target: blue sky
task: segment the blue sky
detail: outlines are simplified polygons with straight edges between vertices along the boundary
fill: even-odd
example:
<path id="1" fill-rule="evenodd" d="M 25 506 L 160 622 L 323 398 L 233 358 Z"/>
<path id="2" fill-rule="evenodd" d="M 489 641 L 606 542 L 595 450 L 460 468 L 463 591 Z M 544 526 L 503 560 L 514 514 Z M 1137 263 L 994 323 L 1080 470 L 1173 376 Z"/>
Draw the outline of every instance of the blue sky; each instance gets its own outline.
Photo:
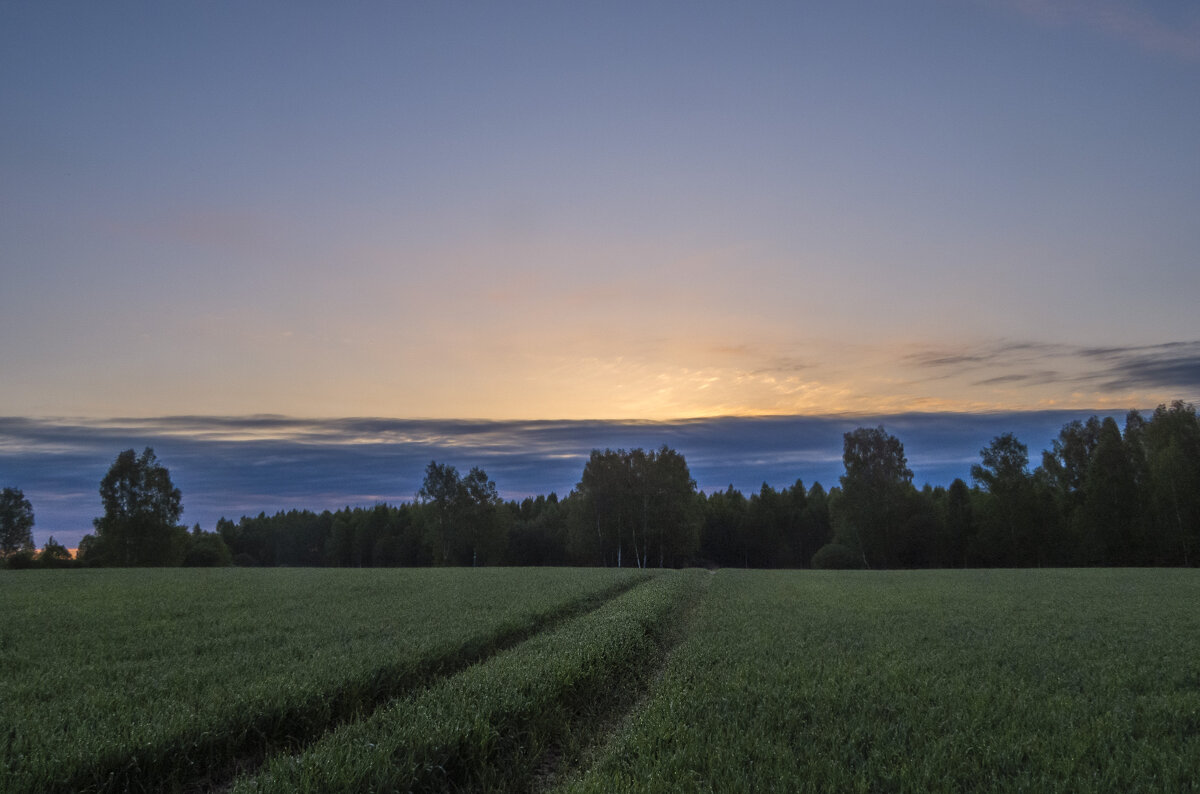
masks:
<path id="1" fill-rule="evenodd" d="M 1200 223 L 1200 5 L 1136 0 L 916 0 L 904 3 L 357 3 L 348 8 L 311 3 L 0 3 L 0 416 L 81 428 L 118 417 L 282 415 L 310 420 L 655 421 L 741 417 L 945 415 L 1143 409 L 1200 395 Z M 23 458 L 0 469 L 6 486 L 27 483 L 35 466 Z M 103 468 L 131 437 L 89 463 Z"/>

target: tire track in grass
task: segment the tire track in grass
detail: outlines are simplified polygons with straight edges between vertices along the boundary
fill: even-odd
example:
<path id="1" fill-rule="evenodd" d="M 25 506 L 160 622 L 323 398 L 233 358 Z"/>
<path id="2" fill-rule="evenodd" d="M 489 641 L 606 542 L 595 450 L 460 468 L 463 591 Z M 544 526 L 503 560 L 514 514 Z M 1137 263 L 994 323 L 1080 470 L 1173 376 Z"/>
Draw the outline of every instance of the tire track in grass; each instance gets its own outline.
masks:
<path id="1" fill-rule="evenodd" d="M 585 615 L 649 580 L 649 576 L 623 580 L 603 589 L 567 602 L 521 625 L 502 625 L 490 634 L 478 636 L 444 654 L 433 656 L 413 664 L 411 660 L 377 668 L 368 676 L 353 680 L 301 703 L 273 711 L 232 716 L 225 725 L 212 727 L 199 736 L 186 737 L 186 753 L 177 740 L 140 748 L 136 757 L 114 753 L 100 758 L 94 764 L 69 771 L 44 792 L 154 792 L 167 790 L 194 793 L 226 790 L 237 776 L 256 770 L 274 753 L 300 751 L 337 727 L 368 716 L 389 703 L 419 691 L 580 615 Z"/>
<path id="2" fill-rule="evenodd" d="M 663 678 L 666 667 L 677 647 L 687 635 L 693 614 L 708 590 L 712 579 L 708 576 L 698 577 L 698 584 L 681 605 L 676 620 L 668 626 L 660 640 L 660 653 L 655 664 L 639 682 L 640 686 L 629 688 L 602 702 L 590 719 L 579 719 L 572 726 L 571 734 L 563 736 L 549 747 L 527 789 L 538 794 L 554 791 L 565 781 L 575 779 L 592 764 L 625 729 L 634 715 L 648 702 L 655 688 Z"/>
<path id="3" fill-rule="evenodd" d="M 341 726 L 300 755 L 279 755 L 269 760 L 255 777 L 238 779 L 233 792 L 256 792 L 532 790 L 547 757 L 583 742 L 602 718 L 635 702 L 663 661 L 669 640 L 677 633 L 680 617 L 703 585 L 702 576 L 693 572 L 667 572 L 589 613 L 576 618 L 440 682 L 408 699 L 398 700 L 368 718 Z"/>

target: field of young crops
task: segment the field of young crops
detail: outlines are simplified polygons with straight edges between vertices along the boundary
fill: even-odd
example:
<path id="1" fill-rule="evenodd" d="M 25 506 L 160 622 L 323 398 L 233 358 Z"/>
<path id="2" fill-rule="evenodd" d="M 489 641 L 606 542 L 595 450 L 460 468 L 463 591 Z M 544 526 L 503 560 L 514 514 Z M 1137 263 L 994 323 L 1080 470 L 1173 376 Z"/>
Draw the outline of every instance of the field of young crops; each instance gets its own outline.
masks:
<path id="1" fill-rule="evenodd" d="M 569 787 L 572 792 L 654 791 L 1188 791 L 1200 787 L 1200 571 L 1170 569 L 881 572 L 720 572 L 653 694 L 591 768 Z"/>
<path id="2" fill-rule="evenodd" d="M 619 571 L 590 569 L 240 570 L 34 571 L 0 573 L 0 791 L 231 790 L 238 792 L 463 790 L 642 791 L 946 791 L 981 790 L 1182 791 L 1200 786 L 1200 581 L 1195 570 L 950 571 L 916 572 Z"/>
<path id="3" fill-rule="evenodd" d="M 0 791 L 159 790 L 165 786 L 225 777 L 268 754 L 301 746 L 337 724 L 430 681 L 443 678 L 562 619 L 583 612 L 647 577 L 632 571 L 551 569 L 526 572 L 519 570 L 149 569 L 3 572 L 0 585 Z"/>

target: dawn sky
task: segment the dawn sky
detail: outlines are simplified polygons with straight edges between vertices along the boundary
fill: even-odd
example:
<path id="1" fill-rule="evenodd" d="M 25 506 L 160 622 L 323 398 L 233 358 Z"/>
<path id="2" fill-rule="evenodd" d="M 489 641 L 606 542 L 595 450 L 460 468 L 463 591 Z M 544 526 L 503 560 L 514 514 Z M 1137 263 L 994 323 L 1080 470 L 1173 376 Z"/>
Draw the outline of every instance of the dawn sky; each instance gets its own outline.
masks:
<path id="1" fill-rule="evenodd" d="M 487 467 L 506 496 L 571 488 L 591 447 L 674 445 L 688 455 L 701 488 L 836 480 L 842 432 L 857 423 L 898 425 L 920 482 L 963 477 L 991 434 L 1013 429 L 1029 443 L 1033 462 L 1067 419 L 1200 398 L 1200 3 L 1129 0 L 914 0 L 910 2 L 780 3 L 637 2 L 139 3 L 0 2 L 0 485 L 23 487 L 35 506 L 39 544 L 52 532 L 76 543 L 98 511 L 96 484 L 119 450 L 153 443 L 184 489 L 185 520 L 208 523 L 221 514 L 411 498 L 428 457 Z M 781 424 L 740 424 L 729 417 L 792 417 Z M 276 429 L 319 426 L 323 442 Z"/>
<path id="2" fill-rule="evenodd" d="M 0 415 L 85 417 L 259 414 L 509 419 L 670 419 L 707 416 L 1147 407 L 1200 394 L 1200 5 L 1183 3 L 1053 0 L 939 1 L 894 3 L 285 3 L 5 3 L 0 6 L 0 373 Z"/>

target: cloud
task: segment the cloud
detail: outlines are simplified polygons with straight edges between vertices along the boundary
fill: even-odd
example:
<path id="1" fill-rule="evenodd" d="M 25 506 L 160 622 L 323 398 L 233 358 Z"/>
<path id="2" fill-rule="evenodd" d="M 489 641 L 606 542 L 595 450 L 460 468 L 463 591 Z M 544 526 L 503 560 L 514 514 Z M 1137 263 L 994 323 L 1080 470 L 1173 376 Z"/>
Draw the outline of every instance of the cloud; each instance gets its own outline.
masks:
<path id="1" fill-rule="evenodd" d="M 121 449 L 152 446 L 183 494 L 184 521 L 212 529 L 217 519 L 292 509 L 325 509 L 413 500 L 430 459 L 464 469 L 481 465 L 508 499 L 554 491 L 563 496 L 576 486 L 591 449 L 671 446 L 683 453 L 700 488 L 710 492 L 731 485 L 748 494 L 765 482 L 780 488 L 800 479 L 833 487 L 841 473 L 842 435 L 858 426 L 882 424 L 904 443 L 917 483 L 947 484 L 956 477 L 966 478 L 982 447 L 1001 432 L 1014 432 L 1034 450 L 1046 448 L 1065 422 L 1090 415 L 1090 411 L 1046 411 L 1024 413 L 921 413 L 877 416 L 815 416 L 733 417 L 662 422 L 548 421 L 512 422 L 408 420 L 369 418 L 316 420 L 279 416 L 221 417 L 194 416 L 92 420 L 0 418 L 0 485 L 21 487 L 34 506 L 38 544 L 50 534 L 73 547 L 100 512 L 98 483 Z"/>
<path id="2" fill-rule="evenodd" d="M 1112 0 L 1001 0 L 1001 4 L 1041 24 L 1056 27 L 1080 26 L 1133 45 L 1147 52 L 1169 56 L 1187 61 L 1200 61 L 1200 16 L 1193 5 L 1188 3 L 1176 4 L 1175 19 L 1167 19 L 1142 5 Z"/>
<path id="3" fill-rule="evenodd" d="M 1200 341 L 1143 346 L 1093 348 L 1081 350 L 1080 355 L 1099 364 L 1103 367 L 1091 374 L 1090 379 L 1101 383 L 1103 388 L 1118 390 L 1145 388 L 1170 388 L 1194 392 L 1200 388 Z"/>
<path id="4" fill-rule="evenodd" d="M 1074 388 L 1084 388 L 1123 395 L 1132 391 L 1163 392 L 1190 397 L 1200 391 L 1200 340 L 1171 342 L 1149 345 L 1093 347 L 1027 342 L 1000 341 L 969 347 L 923 350 L 907 355 L 904 360 L 919 371 L 933 371 L 933 378 L 976 377 L 970 385 L 990 387 L 1062 384 Z M 984 372 L 988 377 L 977 378 Z"/>
<path id="5" fill-rule="evenodd" d="M 974 382 L 973 385 L 980 386 L 991 386 L 1015 384 L 1042 384 L 1059 382 L 1063 379 L 1060 373 L 1050 370 L 1044 370 L 1039 372 L 1027 373 L 1017 373 L 997 376 Z"/>

